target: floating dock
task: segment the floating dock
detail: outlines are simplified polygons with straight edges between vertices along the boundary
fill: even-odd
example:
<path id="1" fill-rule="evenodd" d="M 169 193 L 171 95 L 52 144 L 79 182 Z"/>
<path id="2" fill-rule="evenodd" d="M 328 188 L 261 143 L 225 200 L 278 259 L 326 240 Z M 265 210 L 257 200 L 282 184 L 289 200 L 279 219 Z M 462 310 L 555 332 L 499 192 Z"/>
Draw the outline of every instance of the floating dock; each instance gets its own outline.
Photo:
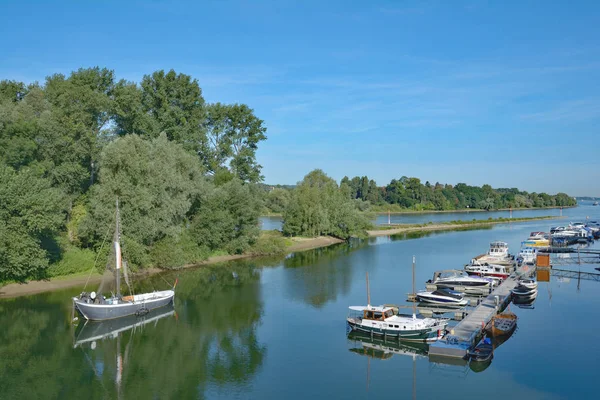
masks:
<path id="1" fill-rule="evenodd" d="M 515 288 L 518 284 L 518 280 L 524 275 L 529 275 L 534 272 L 534 268 L 528 268 L 520 271 L 520 274 L 513 274 L 506 279 L 472 311 L 460 322 L 455 326 L 445 338 L 430 345 L 429 352 L 430 356 L 439 357 L 454 357 L 461 358 L 466 357 L 468 350 L 476 344 L 476 340 L 484 328 L 499 311 L 504 309 L 510 302 L 512 298 L 511 290 Z"/>

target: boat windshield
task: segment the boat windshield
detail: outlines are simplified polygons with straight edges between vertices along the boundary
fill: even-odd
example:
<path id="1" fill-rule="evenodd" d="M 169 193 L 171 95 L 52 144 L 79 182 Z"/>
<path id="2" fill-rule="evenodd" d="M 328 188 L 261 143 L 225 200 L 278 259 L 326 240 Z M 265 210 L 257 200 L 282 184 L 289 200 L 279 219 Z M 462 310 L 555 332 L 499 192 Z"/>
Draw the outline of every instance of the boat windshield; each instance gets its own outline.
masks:
<path id="1" fill-rule="evenodd" d="M 431 294 L 435 295 L 449 297 L 456 299 L 462 299 L 462 297 L 460 294 L 456 294 L 447 290 L 442 289 L 438 289 Z"/>

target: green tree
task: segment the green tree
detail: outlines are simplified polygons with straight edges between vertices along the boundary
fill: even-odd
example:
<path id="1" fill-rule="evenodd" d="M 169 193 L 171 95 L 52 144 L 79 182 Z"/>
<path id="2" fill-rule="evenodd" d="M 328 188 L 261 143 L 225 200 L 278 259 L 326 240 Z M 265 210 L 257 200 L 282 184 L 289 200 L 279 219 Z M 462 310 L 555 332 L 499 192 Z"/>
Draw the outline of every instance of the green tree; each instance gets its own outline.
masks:
<path id="1" fill-rule="evenodd" d="M 204 142 L 203 121 L 205 117 L 205 104 L 201 89 L 196 79 L 192 79 L 191 76 L 176 72 L 172 70 L 166 73 L 162 69 L 149 75 L 144 76 L 141 83 L 141 109 L 135 108 L 135 116 L 143 119 L 136 122 L 131 121 L 120 128 L 127 133 L 134 133 L 136 124 L 141 125 L 143 133 L 155 138 L 164 131 L 168 139 L 179 143 L 189 150 L 198 151 Z M 127 94 L 133 101 L 137 100 L 137 95 L 130 86 L 123 94 Z M 145 115 L 150 115 L 154 121 L 149 122 Z"/>
<path id="2" fill-rule="evenodd" d="M 40 278 L 44 277 L 49 261 L 54 234 L 63 226 L 65 218 L 65 211 L 63 195 L 59 190 L 51 187 L 50 181 L 39 176 L 37 172 L 27 167 L 17 172 L 10 167 L 0 165 L 0 281 L 13 280 L 22 281 L 31 277 Z"/>
<path id="3" fill-rule="evenodd" d="M 262 180 L 260 173 L 262 167 L 256 161 L 256 151 L 258 147 L 258 143 L 266 139 L 266 128 L 263 124 L 263 121 L 255 116 L 252 109 L 243 104 L 226 105 L 218 103 L 208 105 L 205 124 L 206 130 L 206 139 L 200 155 L 208 172 L 215 174 L 221 169 L 229 169 L 240 180 L 248 182 L 258 182 Z"/>
<path id="4" fill-rule="evenodd" d="M 352 236 L 366 236 L 366 230 L 371 225 L 367 218 L 356 208 L 353 200 L 348 198 L 344 192 L 338 186 L 336 182 L 320 170 L 315 170 L 306 175 L 293 191 L 289 204 L 284 213 L 284 219 L 283 230 L 284 234 L 293 236 L 302 235 L 307 236 L 330 235 L 344 239 L 348 239 Z"/>
<path id="5" fill-rule="evenodd" d="M 198 245 L 205 247 L 212 251 L 219 249 L 224 249 L 233 254 L 239 254 L 249 249 L 251 245 L 255 243 L 260 233 L 258 219 L 262 206 L 257 186 L 243 184 L 240 180 L 234 179 L 221 186 L 214 188 L 195 212 L 190 229 L 193 237 Z"/>
<path id="6" fill-rule="evenodd" d="M 113 142 L 105 148 L 100 163 L 99 184 L 94 186 L 90 193 L 90 211 L 82 224 L 83 236 L 89 244 L 97 245 L 103 240 L 107 229 L 114 222 L 115 200 L 118 195 L 122 220 L 122 230 L 126 248 L 138 254 L 129 260 L 138 265 L 144 264 L 148 248 L 158 241 L 168 237 L 176 239 L 181 235 L 193 204 L 200 201 L 207 194 L 208 188 L 198 159 L 183 149 L 181 145 L 169 141 L 163 133 L 156 139 L 146 140 L 136 135 L 129 135 Z"/>
<path id="7" fill-rule="evenodd" d="M 280 188 L 275 188 L 269 192 L 266 197 L 266 206 L 271 212 L 276 213 L 282 213 L 285 209 L 289 203 L 290 199 L 290 191 Z"/>

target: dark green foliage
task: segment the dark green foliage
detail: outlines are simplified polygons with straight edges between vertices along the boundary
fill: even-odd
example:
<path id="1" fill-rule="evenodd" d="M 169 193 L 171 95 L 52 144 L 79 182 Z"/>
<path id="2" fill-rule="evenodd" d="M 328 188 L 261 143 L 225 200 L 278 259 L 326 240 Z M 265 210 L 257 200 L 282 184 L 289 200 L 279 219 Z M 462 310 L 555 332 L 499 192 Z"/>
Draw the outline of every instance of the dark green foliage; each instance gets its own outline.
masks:
<path id="1" fill-rule="evenodd" d="M 260 232 L 258 220 L 262 206 L 257 187 L 245 185 L 240 181 L 236 179 L 214 189 L 200 205 L 192 221 L 191 230 L 193 236 L 198 244 L 206 247 L 212 251 L 219 249 L 223 249 L 233 254 L 239 254 L 247 250 L 257 239 Z"/>
<path id="2" fill-rule="evenodd" d="M 182 231 L 190 209 L 193 203 L 206 194 L 207 185 L 197 158 L 185 151 L 181 145 L 168 141 L 164 134 L 151 141 L 145 140 L 136 135 L 130 135 L 119 139 L 107 146 L 101 157 L 99 184 L 94 186 L 90 193 L 90 211 L 82 225 L 82 234 L 88 243 L 97 245 L 104 239 L 107 227 L 114 223 L 115 215 L 115 199 L 119 197 L 123 235 L 129 239 L 128 247 L 137 245 L 149 246 L 169 236 L 175 242 Z"/>
<path id="3" fill-rule="evenodd" d="M 242 181 L 255 182 L 262 180 L 260 173 L 262 167 L 256 162 L 255 155 L 259 142 L 266 139 L 266 128 L 261 120 L 253 115 L 253 110 L 243 104 L 226 105 L 218 103 L 208 105 L 205 125 L 207 131 L 205 145 L 200 153 L 206 169 L 210 172 L 216 174 L 219 169 L 227 168 L 227 164 L 234 175 Z"/>
<path id="4" fill-rule="evenodd" d="M 254 255 L 273 255 L 280 254 L 285 252 L 286 244 L 281 232 L 276 230 L 272 231 L 263 231 L 263 233 L 256 241 L 249 250 L 248 252 Z"/>
<path id="5" fill-rule="evenodd" d="M 290 202 L 284 213 L 284 219 L 283 230 L 284 234 L 294 236 L 309 236 L 330 235 L 347 240 L 352 236 L 366 236 L 366 231 L 371 225 L 367 217 L 358 211 L 354 203 L 338 185 L 321 170 L 314 170 L 307 175 L 292 192 Z"/>
<path id="6" fill-rule="evenodd" d="M 576 200 L 563 193 L 553 195 L 522 192 L 517 189 L 495 189 L 486 184 L 481 187 L 471 186 L 461 183 L 454 186 L 437 183 L 433 185 L 427 181 L 424 185 L 418 178 L 404 176 L 399 179 L 393 179 L 386 187 L 378 188 L 374 181 L 366 177 L 343 178 L 340 185 L 348 197 L 368 202 L 379 210 L 385 211 L 385 204 L 396 205 L 403 209 L 418 211 L 427 210 L 449 210 L 470 208 L 490 210 L 504 208 L 524 208 L 539 207 L 572 206 L 576 205 Z M 360 208 L 365 210 L 365 205 Z"/>
<path id="7" fill-rule="evenodd" d="M 281 213 L 285 210 L 289 203 L 291 195 L 289 190 L 284 189 L 280 188 L 274 188 L 273 190 L 269 191 L 266 197 L 265 201 L 265 205 L 270 212 L 277 213 Z"/>
<path id="8" fill-rule="evenodd" d="M 60 191 L 51 187 L 50 181 L 39 176 L 34 170 L 27 168 L 17 171 L 7 166 L 0 165 L 0 281 L 9 280 L 16 280 L 21 281 L 31 277 L 41 278 L 45 276 L 49 261 L 49 252 L 43 247 L 43 243 L 53 243 L 52 237 L 63 225 L 65 218 L 64 198 Z"/>

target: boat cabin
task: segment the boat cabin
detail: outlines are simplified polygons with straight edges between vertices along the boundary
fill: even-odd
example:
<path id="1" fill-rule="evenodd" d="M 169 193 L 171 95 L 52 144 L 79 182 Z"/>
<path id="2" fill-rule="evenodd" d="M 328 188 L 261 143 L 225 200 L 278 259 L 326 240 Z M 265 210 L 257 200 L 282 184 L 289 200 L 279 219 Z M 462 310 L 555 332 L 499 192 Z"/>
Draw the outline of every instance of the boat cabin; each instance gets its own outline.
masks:
<path id="1" fill-rule="evenodd" d="M 488 252 L 488 255 L 496 257 L 508 257 L 508 244 L 505 242 L 499 241 L 495 241 L 490 243 L 490 248 Z"/>
<path id="2" fill-rule="evenodd" d="M 352 306 L 348 309 L 355 311 L 362 312 L 362 317 L 364 320 L 383 321 L 395 315 L 394 309 L 392 307 L 378 306 Z"/>

